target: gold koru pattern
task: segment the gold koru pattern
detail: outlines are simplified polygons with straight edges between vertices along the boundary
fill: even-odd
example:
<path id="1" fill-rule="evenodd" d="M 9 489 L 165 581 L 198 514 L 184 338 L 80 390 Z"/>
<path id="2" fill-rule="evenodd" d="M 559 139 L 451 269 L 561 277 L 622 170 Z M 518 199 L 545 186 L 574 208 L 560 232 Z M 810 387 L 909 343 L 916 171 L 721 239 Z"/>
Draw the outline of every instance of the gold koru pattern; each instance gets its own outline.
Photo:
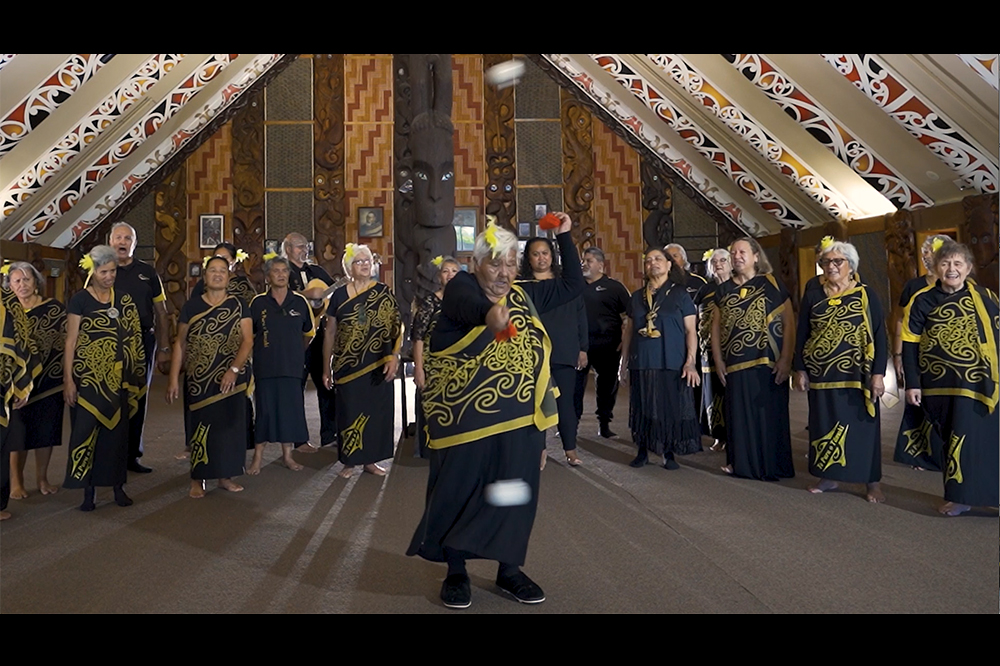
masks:
<path id="1" fill-rule="evenodd" d="M 956 434 L 952 434 L 949 442 L 946 448 L 946 468 L 944 482 L 953 481 L 960 484 L 963 482 L 963 477 L 960 460 L 961 454 L 961 450 L 964 444 L 965 436 L 959 438 Z"/>
<path id="2" fill-rule="evenodd" d="M 727 364 L 761 357 L 759 352 L 767 350 L 768 338 L 765 324 L 766 320 L 766 296 L 762 287 L 749 287 L 724 296 L 720 305 L 720 323 L 721 345 Z"/>
<path id="3" fill-rule="evenodd" d="M 989 377 L 989 360 L 984 356 L 980 340 L 980 335 L 974 302 L 967 291 L 961 298 L 943 303 L 928 314 L 920 344 L 919 364 L 922 373 L 929 376 L 933 382 L 938 383 L 947 375 L 951 375 L 963 383 L 976 384 Z"/>
<path id="4" fill-rule="evenodd" d="M 916 458 L 922 455 L 930 455 L 932 451 L 931 446 L 931 431 L 932 425 L 930 419 L 924 418 L 923 422 L 916 428 L 906 430 L 902 433 L 907 439 L 904 449 L 905 453 Z"/>
<path id="5" fill-rule="evenodd" d="M 447 356 L 430 352 L 425 359 L 427 384 L 422 395 L 426 419 L 446 428 L 462 421 L 470 410 L 471 423 L 476 424 L 482 422 L 475 415 L 498 414 L 505 402 L 511 401 L 531 407 L 525 409 L 525 413 L 532 413 L 534 406 L 536 376 L 543 354 L 541 332 L 529 321 L 530 313 L 527 298 L 516 286 L 507 296 L 507 304 L 510 309 L 510 321 L 519 333 L 507 341 L 497 341 L 488 329 L 480 326 L 480 336 L 489 336 L 490 340 L 481 353 L 469 357 Z"/>
<path id="6" fill-rule="evenodd" d="M 360 414 L 351 425 L 341 433 L 342 448 L 342 452 L 345 457 L 349 456 L 363 449 L 363 434 L 365 427 L 370 419 L 370 415 Z"/>
<path id="7" fill-rule="evenodd" d="M 100 428 L 96 427 L 93 431 L 84 441 L 70 452 L 70 459 L 71 463 L 70 476 L 78 481 L 88 476 L 92 468 L 95 454 L 96 444 Z"/>
<path id="8" fill-rule="evenodd" d="M 200 422 L 199 423 L 190 441 L 190 446 L 191 450 L 190 455 L 191 469 L 194 469 L 197 465 L 202 464 L 207 465 L 209 461 L 207 443 L 209 432 L 211 426 Z"/>
<path id="9" fill-rule="evenodd" d="M 73 368 L 79 390 L 92 389 L 105 401 L 117 403 L 117 395 L 121 388 L 121 370 L 117 366 L 117 349 L 118 345 L 117 322 L 108 316 L 106 308 L 83 316 L 81 320 L 77 346 L 75 352 Z"/>
<path id="10" fill-rule="evenodd" d="M 53 380 L 62 378 L 63 371 L 62 364 L 64 351 L 66 318 L 64 309 L 57 303 L 52 300 L 32 310 L 32 315 L 29 319 L 31 323 L 31 335 L 37 346 L 41 360 L 45 364 L 42 373 L 42 377 Z"/>
<path id="11" fill-rule="evenodd" d="M 826 470 L 835 464 L 846 467 L 846 439 L 850 425 L 843 425 L 838 421 L 829 433 L 818 439 L 811 442 L 814 453 L 814 466 L 821 471 Z"/>
<path id="12" fill-rule="evenodd" d="M 844 374 L 855 375 L 857 368 L 864 366 L 868 338 L 863 301 L 859 292 L 844 297 L 833 299 L 826 299 L 815 306 L 810 314 L 810 335 L 804 346 L 803 359 L 810 378 L 816 380 Z"/>
<path id="13" fill-rule="evenodd" d="M 197 402 L 220 392 L 222 377 L 235 362 L 242 340 L 240 303 L 234 298 L 229 298 L 191 323 L 187 333 L 187 345 L 185 367 L 187 392 L 191 402 Z"/>
<path id="14" fill-rule="evenodd" d="M 337 324 L 333 370 L 335 375 L 348 374 L 378 360 L 391 352 L 399 332 L 399 313 L 394 300 L 387 292 L 376 285 L 342 306 L 337 314 Z"/>

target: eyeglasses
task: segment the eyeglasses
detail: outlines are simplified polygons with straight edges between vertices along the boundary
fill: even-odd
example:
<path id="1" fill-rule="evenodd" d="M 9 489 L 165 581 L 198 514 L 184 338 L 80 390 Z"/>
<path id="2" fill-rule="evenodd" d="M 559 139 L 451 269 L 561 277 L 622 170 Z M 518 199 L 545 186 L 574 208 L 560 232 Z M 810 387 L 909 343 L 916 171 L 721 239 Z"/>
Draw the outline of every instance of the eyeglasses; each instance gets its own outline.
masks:
<path id="1" fill-rule="evenodd" d="M 831 265 L 838 268 L 844 264 L 847 260 L 844 258 L 825 258 L 818 261 L 819 266 L 824 269 Z"/>

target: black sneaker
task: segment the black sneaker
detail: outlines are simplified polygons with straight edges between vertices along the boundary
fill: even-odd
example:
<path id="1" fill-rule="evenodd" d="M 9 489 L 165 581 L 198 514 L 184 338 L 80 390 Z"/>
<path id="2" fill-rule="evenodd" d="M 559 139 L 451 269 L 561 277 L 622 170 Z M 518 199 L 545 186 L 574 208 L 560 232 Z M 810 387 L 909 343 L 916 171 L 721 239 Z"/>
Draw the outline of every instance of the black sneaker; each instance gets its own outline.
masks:
<path id="1" fill-rule="evenodd" d="M 471 582 L 468 574 L 450 574 L 444 581 L 441 588 L 440 597 L 443 602 L 445 607 L 455 609 L 464 609 L 471 606 Z"/>
<path id="2" fill-rule="evenodd" d="M 605 422 L 601 422 L 599 426 L 599 436 L 603 438 L 613 438 L 617 434 L 610 430 L 609 423 Z"/>
<path id="3" fill-rule="evenodd" d="M 647 464 L 648 460 L 648 455 L 646 451 L 642 451 L 628 464 L 634 468 L 639 468 L 643 467 Z"/>
<path id="4" fill-rule="evenodd" d="M 518 601 L 525 604 L 537 604 L 545 601 L 544 591 L 525 574 L 519 571 L 516 574 L 504 576 L 498 575 L 496 583 L 499 588 L 511 595 Z"/>

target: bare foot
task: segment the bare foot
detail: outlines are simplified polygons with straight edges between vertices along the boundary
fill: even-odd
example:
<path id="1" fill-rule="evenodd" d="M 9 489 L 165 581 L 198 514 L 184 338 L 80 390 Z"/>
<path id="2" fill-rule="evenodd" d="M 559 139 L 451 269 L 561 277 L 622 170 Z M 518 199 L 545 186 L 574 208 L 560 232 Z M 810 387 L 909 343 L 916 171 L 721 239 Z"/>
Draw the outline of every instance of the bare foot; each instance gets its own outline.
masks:
<path id="1" fill-rule="evenodd" d="M 175 460 L 185 460 L 189 458 L 189 450 L 185 450 L 173 456 Z"/>
<path id="2" fill-rule="evenodd" d="M 306 443 L 296 449 L 295 448 L 296 452 L 304 454 L 314 454 L 319 451 L 319 447 L 317 447 L 310 442 L 306 442 Z"/>
<path id="3" fill-rule="evenodd" d="M 345 466 L 338 474 L 339 477 L 347 479 L 351 477 L 353 473 L 354 466 Z"/>
<path id="4" fill-rule="evenodd" d="M 246 473 L 252 476 L 259 475 L 261 470 L 262 458 L 262 450 L 258 448 L 254 452 L 250 466 L 247 468 Z"/>
<path id="5" fill-rule="evenodd" d="M 880 488 L 880 484 L 876 482 L 867 485 L 867 491 L 866 500 L 872 503 L 885 503 L 885 497 Z"/>
<path id="6" fill-rule="evenodd" d="M 823 479 L 817 484 L 808 488 L 809 493 L 818 494 L 838 488 L 837 482 L 825 479 Z"/>
<path id="7" fill-rule="evenodd" d="M 544 470 L 546 465 L 547 459 L 547 450 L 543 449 L 541 453 L 540 466 L 540 470 Z"/>
<path id="8" fill-rule="evenodd" d="M 947 502 L 938 509 L 941 514 L 954 517 L 970 510 L 972 506 L 951 502 Z"/>
<path id="9" fill-rule="evenodd" d="M 303 469 L 303 465 L 297 463 L 291 456 L 287 456 L 282 458 L 282 464 L 292 471 L 300 471 Z"/>
<path id="10" fill-rule="evenodd" d="M 244 487 L 234 482 L 230 479 L 226 478 L 227 479 L 220 479 L 218 483 L 219 487 L 226 490 L 230 492 L 240 492 L 244 490 Z"/>
<path id="11" fill-rule="evenodd" d="M 724 441 L 716 439 L 714 443 L 710 447 L 710 451 L 720 451 L 725 450 L 726 445 Z"/>
<path id="12" fill-rule="evenodd" d="M 385 476 L 387 472 L 383 468 L 376 464 L 366 464 L 363 471 L 377 476 Z"/>
<path id="13" fill-rule="evenodd" d="M 30 494 L 22 487 L 12 487 L 9 498 L 19 500 L 27 498 Z"/>
<path id="14" fill-rule="evenodd" d="M 50 495 L 54 494 L 58 491 L 58 487 L 50 484 L 47 480 L 40 480 L 38 483 L 40 491 L 42 495 Z"/>
<path id="15" fill-rule="evenodd" d="M 727 474 L 732 475 L 734 474 L 733 468 L 729 465 L 725 465 L 720 468 L 721 470 Z"/>
<path id="16" fill-rule="evenodd" d="M 11 518 L 12 514 L 6 511 L 0 511 L 0 521 L 6 520 Z"/>
<path id="17" fill-rule="evenodd" d="M 196 499 L 204 498 L 206 493 L 204 481 L 198 480 L 192 480 L 189 492 L 189 497 Z"/>
<path id="18" fill-rule="evenodd" d="M 575 467 L 581 465 L 582 463 L 575 449 L 569 451 L 565 451 L 565 453 L 568 465 Z"/>

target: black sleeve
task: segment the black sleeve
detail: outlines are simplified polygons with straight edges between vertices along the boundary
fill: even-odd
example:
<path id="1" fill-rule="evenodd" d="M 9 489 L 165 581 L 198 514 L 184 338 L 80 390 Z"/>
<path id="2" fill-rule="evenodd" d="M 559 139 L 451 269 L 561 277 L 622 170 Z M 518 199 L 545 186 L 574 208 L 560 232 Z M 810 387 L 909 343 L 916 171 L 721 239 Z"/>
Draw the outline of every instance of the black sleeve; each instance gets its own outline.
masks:
<path id="1" fill-rule="evenodd" d="M 693 316 L 697 316 L 697 309 L 690 295 L 685 290 L 679 300 L 679 307 L 682 317 Z"/>
<path id="2" fill-rule="evenodd" d="M 618 286 L 617 291 L 618 304 L 619 308 L 618 310 L 619 314 L 626 314 L 630 306 L 632 295 L 623 284 L 616 282 Z"/>
<path id="3" fill-rule="evenodd" d="M 885 326 L 884 313 L 877 295 L 871 290 L 866 289 L 869 302 L 872 331 L 875 349 L 872 373 L 885 375 L 887 364 L 888 343 Z"/>
<path id="4" fill-rule="evenodd" d="M 543 313 L 570 301 L 575 297 L 580 294 L 586 284 L 584 279 L 578 254 L 570 232 L 557 235 L 556 239 L 559 246 L 562 271 L 562 276 L 557 279 L 521 283 L 520 286 L 528 293 L 538 312 Z"/>
<path id="5" fill-rule="evenodd" d="M 795 354 L 793 360 L 793 370 L 798 371 L 805 371 L 804 356 L 804 347 L 809 337 L 810 329 L 810 318 L 811 310 L 816 301 L 814 295 L 817 292 L 813 289 L 807 288 L 801 301 L 797 325 L 795 345 L 796 345 Z"/>
<path id="6" fill-rule="evenodd" d="M 582 296 L 578 296 L 576 300 L 577 306 L 577 325 L 580 347 L 580 351 L 585 352 L 589 352 L 589 325 L 587 315 L 586 306 Z"/>
<path id="7" fill-rule="evenodd" d="M 921 374 L 919 367 L 919 339 L 923 332 L 926 315 L 925 309 L 929 296 L 929 292 L 925 292 L 928 296 L 921 294 L 917 297 L 912 298 L 904 312 L 903 329 L 903 353 L 904 375 L 906 379 L 907 388 L 919 388 Z"/>
<path id="8" fill-rule="evenodd" d="M 196 313 L 192 311 L 194 310 L 195 296 L 192 296 L 182 307 L 178 317 L 178 324 L 188 324 L 190 320 Z"/>
<path id="9" fill-rule="evenodd" d="M 200 278 L 192 290 L 190 298 L 197 298 L 202 296 L 204 292 L 204 279 Z"/>
<path id="10" fill-rule="evenodd" d="M 67 313 L 81 316 L 85 313 L 85 305 L 87 292 L 84 290 L 73 295 L 67 306 Z"/>
<path id="11" fill-rule="evenodd" d="M 316 264 L 310 264 L 309 274 L 311 279 L 322 279 L 328 286 L 333 284 L 334 281 L 326 270 L 322 267 Z"/>
<path id="12" fill-rule="evenodd" d="M 486 316 L 493 304 L 485 295 L 473 275 L 465 272 L 459 272 L 447 285 L 441 307 L 443 315 L 455 323 L 469 328 L 485 324 Z"/>

